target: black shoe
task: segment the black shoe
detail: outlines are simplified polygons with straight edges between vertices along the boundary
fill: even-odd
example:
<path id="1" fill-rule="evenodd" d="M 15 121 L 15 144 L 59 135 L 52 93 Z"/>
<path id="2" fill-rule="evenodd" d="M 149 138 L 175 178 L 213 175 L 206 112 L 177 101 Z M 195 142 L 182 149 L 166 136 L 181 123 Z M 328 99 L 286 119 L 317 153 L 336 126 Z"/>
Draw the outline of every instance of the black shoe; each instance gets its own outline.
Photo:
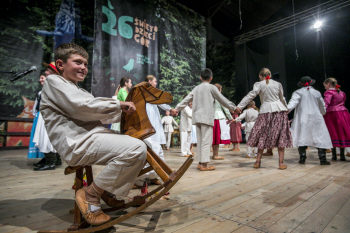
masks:
<path id="1" fill-rule="evenodd" d="M 34 168 L 34 171 L 38 171 L 51 170 L 55 170 L 55 165 L 44 165 L 46 166 Z"/>
<path id="2" fill-rule="evenodd" d="M 59 154 L 57 152 L 56 154 L 56 159 L 55 166 L 61 166 L 62 164 L 62 162 Z"/>
<path id="3" fill-rule="evenodd" d="M 320 165 L 330 165 L 330 161 L 329 163 L 326 159 L 326 149 L 316 148 L 318 149 L 318 153 L 320 161 Z"/>
<path id="4" fill-rule="evenodd" d="M 300 157 L 300 159 L 298 163 L 301 164 L 305 164 L 305 161 L 307 157 L 306 156 L 306 151 L 307 147 L 305 146 L 301 147 L 299 147 L 298 150 Z"/>
<path id="5" fill-rule="evenodd" d="M 337 148 L 332 148 L 332 160 L 335 161 L 337 160 L 336 149 Z"/>
<path id="6" fill-rule="evenodd" d="M 33 166 L 38 167 L 43 167 L 46 163 L 46 158 L 45 157 L 41 159 L 38 163 L 34 163 Z"/>
<path id="7" fill-rule="evenodd" d="M 340 161 L 346 161 L 345 156 L 345 148 L 340 148 Z"/>

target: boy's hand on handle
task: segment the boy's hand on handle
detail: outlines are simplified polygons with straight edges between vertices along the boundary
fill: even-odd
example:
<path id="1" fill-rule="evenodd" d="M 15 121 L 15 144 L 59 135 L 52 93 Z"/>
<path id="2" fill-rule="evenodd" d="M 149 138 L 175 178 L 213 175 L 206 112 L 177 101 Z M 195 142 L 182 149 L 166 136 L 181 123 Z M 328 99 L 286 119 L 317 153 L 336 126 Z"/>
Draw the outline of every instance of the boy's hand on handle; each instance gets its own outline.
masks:
<path id="1" fill-rule="evenodd" d="M 128 102 L 120 101 L 120 103 L 122 111 L 126 112 L 127 114 L 131 114 L 136 111 L 136 108 L 133 102 Z"/>
<path id="2" fill-rule="evenodd" d="M 171 109 L 170 112 L 172 116 L 177 116 L 178 114 L 178 110 L 174 109 Z"/>

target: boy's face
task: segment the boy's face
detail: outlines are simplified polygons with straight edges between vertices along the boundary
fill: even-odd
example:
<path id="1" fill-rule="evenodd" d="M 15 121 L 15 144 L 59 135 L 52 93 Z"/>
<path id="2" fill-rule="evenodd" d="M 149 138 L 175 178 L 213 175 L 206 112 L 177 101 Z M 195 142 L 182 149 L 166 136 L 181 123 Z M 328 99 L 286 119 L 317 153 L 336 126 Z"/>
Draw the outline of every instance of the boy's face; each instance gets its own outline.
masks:
<path id="1" fill-rule="evenodd" d="M 88 70 L 88 63 L 87 59 L 77 54 L 72 54 L 69 59 L 68 58 L 66 63 L 65 63 L 61 60 L 56 60 L 56 65 L 60 72 L 63 78 L 64 78 L 73 82 L 77 84 L 77 82 L 82 81 L 84 80 L 87 74 Z"/>
<path id="2" fill-rule="evenodd" d="M 170 111 L 165 111 L 166 116 L 169 116 L 170 115 Z"/>
<path id="3" fill-rule="evenodd" d="M 150 84 L 154 87 L 158 86 L 157 85 L 157 80 L 155 77 L 154 79 L 149 81 Z"/>

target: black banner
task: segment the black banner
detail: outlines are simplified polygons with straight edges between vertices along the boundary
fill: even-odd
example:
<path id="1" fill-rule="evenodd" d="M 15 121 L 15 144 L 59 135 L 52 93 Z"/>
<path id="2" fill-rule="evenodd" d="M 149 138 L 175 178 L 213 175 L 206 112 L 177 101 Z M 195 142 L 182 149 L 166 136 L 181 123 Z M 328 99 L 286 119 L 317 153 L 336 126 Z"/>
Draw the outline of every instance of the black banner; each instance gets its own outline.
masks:
<path id="1" fill-rule="evenodd" d="M 109 97 L 113 96 L 122 77 L 130 77 L 134 85 L 143 81 L 146 75 L 150 74 L 158 76 L 158 59 L 159 55 L 158 50 L 158 28 L 156 13 L 156 6 L 153 1 L 121 0 L 96 0 L 97 9 L 95 11 L 95 36 L 93 62 L 92 95 L 97 96 L 102 96 Z"/>

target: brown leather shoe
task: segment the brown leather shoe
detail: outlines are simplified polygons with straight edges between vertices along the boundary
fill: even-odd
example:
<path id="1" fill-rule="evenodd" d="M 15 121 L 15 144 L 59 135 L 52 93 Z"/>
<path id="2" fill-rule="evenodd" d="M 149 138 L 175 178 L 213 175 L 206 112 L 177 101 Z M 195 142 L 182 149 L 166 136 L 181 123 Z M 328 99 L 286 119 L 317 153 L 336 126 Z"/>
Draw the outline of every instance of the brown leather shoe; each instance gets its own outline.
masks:
<path id="1" fill-rule="evenodd" d="M 89 224 L 94 225 L 100 225 L 109 221 L 111 217 L 107 215 L 101 210 L 95 212 L 91 212 L 90 208 L 90 204 L 91 205 L 99 206 L 95 203 L 92 203 L 88 202 L 86 196 L 85 191 L 85 187 L 83 187 L 83 188 L 77 191 L 76 194 L 76 202 L 84 218 Z"/>
<path id="2" fill-rule="evenodd" d="M 346 156 L 349 157 L 350 157 L 350 153 L 347 153 Z"/>
<path id="3" fill-rule="evenodd" d="M 261 162 L 257 163 L 255 163 L 253 167 L 256 168 L 260 168 L 261 164 Z"/>
<path id="4" fill-rule="evenodd" d="M 161 185 L 162 183 L 156 178 L 151 180 L 151 184 L 157 185 Z"/>
<path id="5" fill-rule="evenodd" d="M 189 157 L 191 155 L 187 154 L 185 155 L 181 156 L 183 157 Z"/>
<path id="6" fill-rule="evenodd" d="M 208 171 L 215 170 L 215 166 L 209 165 L 205 166 L 207 167 L 200 166 L 199 169 L 201 171 Z"/>
<path id="7" fill-rule="evenodd" d="M 125 204 L 125 201 L 123 200 L 117 200 L 115 197 L 115 195 L 106 191 L 101 195 L 101 198 L 108 206 L 113 207 L 119 207 Z"/>
<path id="8" fill-rule="evenodd" d="M 216 157 L 212 156 L 212 159 L 215 160 L 223 160 L 226 158 L 219 156 L 214 156 Z"/>
<path id="9" fill-rule="evenodd" d="M 282 170 L 288 169 L 286 168 L 288 167 L 284 164 L 280 165 L 279 164 L 279 169 Z"/>

